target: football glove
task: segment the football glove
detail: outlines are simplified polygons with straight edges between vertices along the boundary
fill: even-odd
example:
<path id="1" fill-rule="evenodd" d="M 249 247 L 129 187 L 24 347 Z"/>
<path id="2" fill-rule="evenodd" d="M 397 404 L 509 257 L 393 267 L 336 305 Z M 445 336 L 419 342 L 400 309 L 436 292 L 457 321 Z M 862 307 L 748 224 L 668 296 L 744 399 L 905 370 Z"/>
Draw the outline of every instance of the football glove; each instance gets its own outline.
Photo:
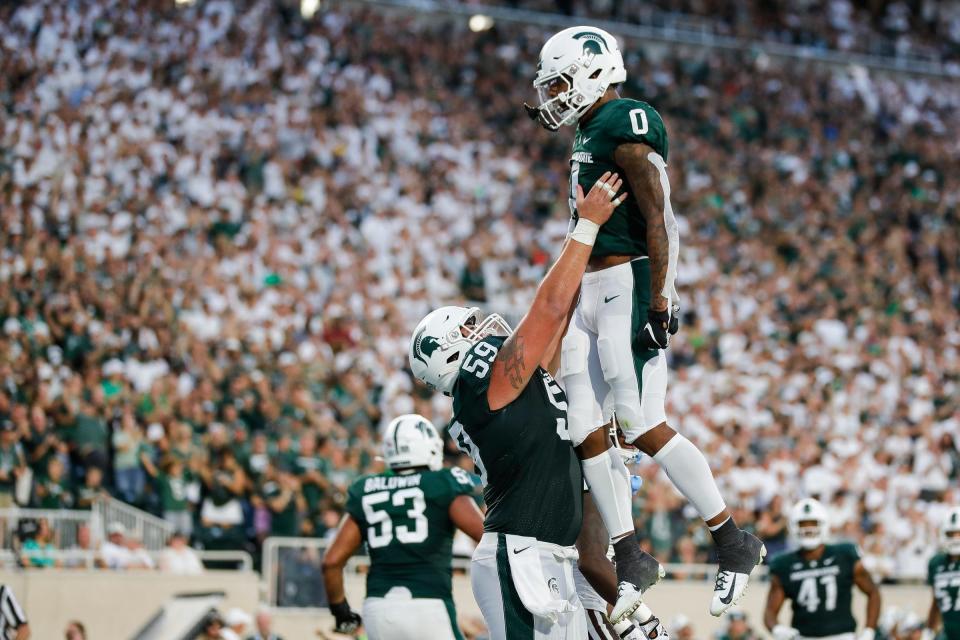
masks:
<path id="1" fill-rule="evenodd" d="M 334 617 L 336 622 L 334 632 L 342 634 L 350 634 L 354 632 L 361 626 L 362 622 L 361 616 L 352 610 L 346 600 L 338 603 L 330 603 L 329 608 Z"/>
<path id="2" fill-rule="evenodd" d="M 635 346 L 639 348 L 656 349 L 668 349 L 670 336 L 675 335 L 679 329 L 679 305 L 673 305 L 671 312 L 667 310 L 659 311 L 649 308 L 646 323 L 635 340 Z"/>
<path id="3" fill-rule="evenodd" d="M 772 632 L 771 631 L 774 640 L 794 640 L 799 637 L 799 631 L 795 628 L 789 627 L 785 625 L 777 625 L 773 627 Z"/>
<path id="4" fill-rule="evenodd" d="M 857 640 L 875 640 L 876 633 L 875 629 L 867 627 L 862 630 L 857 636 Z"/>

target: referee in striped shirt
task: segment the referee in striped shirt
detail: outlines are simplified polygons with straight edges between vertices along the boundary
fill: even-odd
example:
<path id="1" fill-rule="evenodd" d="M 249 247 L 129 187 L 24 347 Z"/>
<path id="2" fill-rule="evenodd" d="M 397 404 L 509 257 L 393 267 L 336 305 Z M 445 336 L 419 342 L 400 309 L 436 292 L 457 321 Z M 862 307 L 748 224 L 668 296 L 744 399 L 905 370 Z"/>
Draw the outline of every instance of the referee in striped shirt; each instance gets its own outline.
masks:
<path id="1" fill-rule="evenodd" d="M 24 612 L 15 598 L 11 589 L 6 585 L 0 585 L 0 640 L 27 640 L 30 636 L 30 629 Z"/>

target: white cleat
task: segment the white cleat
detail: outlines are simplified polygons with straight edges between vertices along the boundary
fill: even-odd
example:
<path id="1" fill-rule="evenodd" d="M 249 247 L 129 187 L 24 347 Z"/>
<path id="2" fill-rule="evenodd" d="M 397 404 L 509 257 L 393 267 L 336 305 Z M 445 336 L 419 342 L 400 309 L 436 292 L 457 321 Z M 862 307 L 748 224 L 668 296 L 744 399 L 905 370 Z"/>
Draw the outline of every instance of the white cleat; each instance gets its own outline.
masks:
<path id="1" fill-rule="evenodd" d="M 725 564 L 723 555 L 721 555 L 720 569 L 717 574 L 714 592 L 710 606 L 710 613 L 714 616 L 719 616 L 738 603 L 746 591 L 752 571 L 762 562 L 767 550 L 760 540 L 750 534 L 745 534 L 741 548 L 734 550 L 742 553 L 747 551 L 753 559 L 752 564 L 748 570 L 744 571 L 743 562 L 739 563 L 741 570 L 731 569 L 724 569 Z"/>
<path id="2" fill-rule="evenodd" d="M 629 582 L 621 581 L 618 586 L 618 595 L 617 600 L 609 616 L 610 623 L 616 625 L 630 616 L 642 605 L 642 592 Z"/>

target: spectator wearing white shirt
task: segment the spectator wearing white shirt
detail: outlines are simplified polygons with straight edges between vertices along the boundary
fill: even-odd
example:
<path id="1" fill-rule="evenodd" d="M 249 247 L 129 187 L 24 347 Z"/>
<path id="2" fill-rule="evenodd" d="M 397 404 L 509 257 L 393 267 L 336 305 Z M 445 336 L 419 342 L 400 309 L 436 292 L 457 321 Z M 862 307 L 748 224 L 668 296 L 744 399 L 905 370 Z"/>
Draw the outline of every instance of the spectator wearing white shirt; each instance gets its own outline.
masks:
<path id="1" fill-rule="evenodd" d="M 177 575 L 200 575 L 204 570 L 202 563 L 196 552 L 187 545 L 187 537 L 181 532 L 175 532 L 169 539 L 166 547 L 161 553 L 159 561 L 160 569 L 165 572 Z"/>

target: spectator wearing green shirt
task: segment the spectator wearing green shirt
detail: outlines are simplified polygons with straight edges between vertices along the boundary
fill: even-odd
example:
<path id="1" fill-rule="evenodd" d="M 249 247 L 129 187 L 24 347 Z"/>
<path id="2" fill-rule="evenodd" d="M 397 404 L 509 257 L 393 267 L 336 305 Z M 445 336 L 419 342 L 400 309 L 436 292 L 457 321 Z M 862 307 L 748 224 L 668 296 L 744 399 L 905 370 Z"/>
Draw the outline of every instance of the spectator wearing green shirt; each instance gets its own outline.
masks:
<path id="1" fill-rule="evenodd" d="M 43 408 L 40 404 L 36 404 L 30 409 L 29 426 L 29 432 L 22 441 L 28 464 L 34 469 L 42 472 L 47 469 L 49 460 L 61 453 L 67 453 L 67 447 L 52 429 L 47 415 Z"/>
<path id="2" fill-rule="evenodd" d="M 306 511 L 306 505 L 301 492 L 300 482 L 290 469 L 283 467 L 272 469 L 261 489 L 262 496 L 271 514 L 271 536 L 298 536 L 298 522 L 300 515 Z"/>
<path id="3" fill-rule="evenodd" d="M 84 483 L 77 490 L 76 502 L 79 509 L 89 510 L 98 498 L 110 496 L 102 485 L 103 477 L 103 473 L 99 467 L 92 466 L 87 468 L 84 478 Z"/>
<path id="4" fill-rule="evenodd" d="M 45 476 L 38 477 L 35 490 L 38 507 L 44 509 L 70 509 L 74 504 L 74 498 L 69 481 L 66 476 L 64 464 L 60 458 L 54 457 L 47 462 Z"/>
<path id="5" fill-rule="evenodd" d="M 88 402 L 80 400 L 79 409 L 73 416 L 73 429 L 70 437 L 74 454 L 84 467 L 95 466 L 106 472 L 108 465 L 107 447 L 109 439 L 107 425 L 102 415 L 104 396 L 102 388 L 98 386 L 92 389 L 92 400 Z"/>
<path id="6" fill-rule="evenodd" d="M 0 508 L 9 508 L 15 505 L 14 495 L 17 480 L 27 469 L 26 461 L 16 428 L 13 422 L 8 419 L 3 419 L 0 423 Z"/>
<path id="7" fill-rule="evenodd" d="M 329 466 L 328 461 L 317 454 L 317 439 L 314 433 L 309 431 L 300 436 L 298 454 L 294 462 L 294 468 L 297 476 L 301 483 L 303 497 L 306 505 L 307 513 L 302 523 L 301 532 L 305 535 L 316 535 L 322 508 L 322 500 L 329 490 L 330 485 L 326 477 Z"/>
<path id="8" fill-rule="evenodd" d="M 142 498 L 145 486 L 145 473 L 141 464 L 140 455 L 144 442 L 144 437 L 132 408 L 128 406 L 124 408 L 123 414 L 114 429 L 111 440 L 114 450 L 113 462 L 115 487 L 118 497 L 131 504 L 138 504 Z"/>
<path id="9" fill-rule="evenodd" d="M 193 518 L 188 497 L 188 488 L 190 481 L 186 475 L 183 463 L 174 457 L 166 457 L 161 465 L 161 469 L 157 475 L 157 482 L 163 519 L 174 526 L 174 530 L 183 533 L 188 539 L 193 531 Z"/>

